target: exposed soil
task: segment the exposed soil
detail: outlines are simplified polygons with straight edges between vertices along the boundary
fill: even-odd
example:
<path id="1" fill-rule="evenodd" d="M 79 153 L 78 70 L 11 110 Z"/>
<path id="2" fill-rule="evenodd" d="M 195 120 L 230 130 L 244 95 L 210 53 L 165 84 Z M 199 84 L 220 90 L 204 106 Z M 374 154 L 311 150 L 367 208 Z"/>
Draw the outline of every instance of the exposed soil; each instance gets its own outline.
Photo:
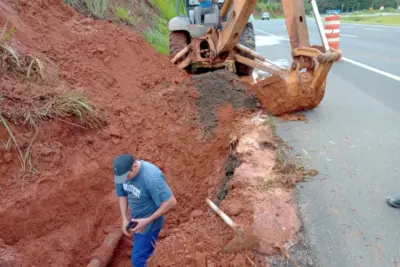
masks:
<path id="1" fill-rule="evenodd" d="M 211 138 L 215 136 L 215 132 L 218 121 L 218 111 L 220 107 L 226 104 L 231 104 L 236 109 L 243 107 L 250 109 L 256 108 L 258 100 L 245 83 L 238 80 L 237 76 L 226 70 L 221 70 L 194 76 L 192 79 L 194 84 L 194 85 L 199 92 L 201 97 L 196 99 L 196 103 L 199 108 L 200 118 L 203 128 L 207 136 Z"/>
<path id="2" fill-rule="evenodd" d="M 284 114 L 284 115 L 279 117 L 281 120 L 286 121 L 307 121 L 308 119 L 305 115 L 301 114 Z"/>
<path id="3" fill-rule="evenodd" d="M 8 121 L 21 149 L 25 151 L 32 141 L 32 163 L 37 173 L 21 170 L 15 145 L 10 150 L 0 145 L 0 266 L 86 266 L 108 232 L 120 226 L 119 210 L 112 178 L 112 161 L 117 154 L 129 152 L 141 159 L 149 160 L 162 168 L 179 204 L 167 217 L 167 223 L 149 266 L 253 266 L 248 259 L 263 265 L 265 258 L 251 249 L 232 254 L 222 254 L 222 249 L 233 236 L 232 232 L 205 204 L 206 197 L 215 198 L 226 183 L 227 193 L 220 205 L 237 222 L 256 232 L 263 240 L 256 249 L 260 253 L 267 255 L 278 252 L 278 247 L 293 239 L 300 227 L 295 211 L 290 187 L 270 187 L 266 181 L 296 181 L 283 173 L 274 170 L 276 159 L 275 140 L 268 125 L 255 123 L 247 118 L 249 112 L 240 108 L 253 107 L 254 99 L 241 82 L 230 74 L 219 72 L 196 77 L 191 81 L 165 57 L 158 54 L 141 35 L 108 22 L 87 19 L 59 0 L 26 1 L 20 0 L 18 5 L 0 0 L 0 26 L 7 21 L 18 28 L 10 44 L 22 55 L 37 56 L 51 62 L 52 70 L 58 74 L 42 83 L 28 82 L 13 72 L 1 73 L 0 94 L 6 96 L 2 113 Z M 95 130 L 68 115 L 61 120 L 48 117 L 36 128 L 29 127 L 25 122 L 27 111 L 43 107 L 49 100 L 56 101 L 64 92 L 84 92 L 103 121 Z M 123 237 L 109 266 L 130 266 L 130 253 L 133 240 Z M 241 165 L 226 168 L 229 154 L 239 159 Z M 0 125 L 0 141 L 7 143 L 9 139 L 8 131 Z"/>

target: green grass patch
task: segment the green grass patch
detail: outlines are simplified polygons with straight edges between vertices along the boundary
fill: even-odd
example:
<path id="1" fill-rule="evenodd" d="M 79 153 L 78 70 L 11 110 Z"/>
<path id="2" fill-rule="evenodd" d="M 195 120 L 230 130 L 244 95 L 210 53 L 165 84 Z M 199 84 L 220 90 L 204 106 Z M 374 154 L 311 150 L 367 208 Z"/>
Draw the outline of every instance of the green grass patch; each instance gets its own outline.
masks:
<path id="1" fill-rule="evenodd" d="M 270 17 L 271 19 L 278 18 L 284 18 L 284 14 L 282 4 L 280 3 L 266 3 L 265 1 L 261 0 L 262 1 L 258 1 L 255 10 L 261 14 L 264 12 L 268 12 L 270 13 Z M 312 12 L 312 7 L 310 3 L 307 2 L 309 1 L 304 1 L 304 5 L 306 14 L 310 14 L 311 10 Z"/>
<path id="2" fill-rule="evenodd" d="M 149 41 L 153 47 L 155 47 L 158 52 L 165 55 L 169 54 L 169 31 L 168 26 L 169 20 L 177 16 L 178 16 L 176 8 L 176 0 L 169 1 L 161 0 L 152 0 L 152 3 L 158 11 L 159 15 L 155 19 L 152 26 L 145 29 L 143 33 L 147 41 Z M 185 15 L 185 10 L 183 6 L 181 6 L 180 12 Z"/>
<path id="3" fill-rule="evenodd" d="M 86 0 L 86 4 L 91 14 L 96 18 L 100 19 L 104 19 L 109 7 L 109 1 L 107 0 Z"/>
<path id="4" fill-rule="evenodd" d="M 130 10 L 125 8 L 119 7 L 116 8 L 117 12 L 117 16 L 123 21 L 131 25 L 133 25 L 135 21 L 135 19 L 133 15 L 132 16 Z"/>
<path id="5" fill-rule="evenodd" d="M 341 20 L 347 22 L 353 22 L 365 24 L 387 25 L 400 25 L 400 16 L 374 16 L 366 17 L 358 16 L 355 16 L 351 17 L 341 17 Z"/>
<path id="6" fill-rule="evenodd" d="M 159 10 L 161 16 L 167 20 L 169 20 L 177 16 L 176 7 L 176 2 L 175 0 L 171 1 L 159 0 L 152 0 L 153 5 Z"/>
<path id="7" fill-rule="evenodd" d="M 147 41 L 154 47 L 155 47 L 158 52 L 165 55 L 169 53 L 169 44 L 168 35 L 167 35 L 163 33 L 156 27 L 154 28 L 146 28 L 143 33 Z"/>

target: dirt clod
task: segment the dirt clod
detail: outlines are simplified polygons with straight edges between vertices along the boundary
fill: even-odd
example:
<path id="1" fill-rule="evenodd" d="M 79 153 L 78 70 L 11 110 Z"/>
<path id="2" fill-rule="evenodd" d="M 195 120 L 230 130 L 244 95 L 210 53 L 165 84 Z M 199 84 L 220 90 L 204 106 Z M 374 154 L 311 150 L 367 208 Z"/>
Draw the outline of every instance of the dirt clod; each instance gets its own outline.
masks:
<path id="1" fill-rule="evenodd" d="M 4 162 L 7 163 L 11 162 L 13 158 L 13 155 L 10 153 L 5 153 L 3 156 Z"/>
<path id="2" fill-rule="evenodd" d="M 201 210 L 195 210 L 190 213 L 190 218 L 195 218 L 200 217 L 202 216 L 204 212 Z"/>

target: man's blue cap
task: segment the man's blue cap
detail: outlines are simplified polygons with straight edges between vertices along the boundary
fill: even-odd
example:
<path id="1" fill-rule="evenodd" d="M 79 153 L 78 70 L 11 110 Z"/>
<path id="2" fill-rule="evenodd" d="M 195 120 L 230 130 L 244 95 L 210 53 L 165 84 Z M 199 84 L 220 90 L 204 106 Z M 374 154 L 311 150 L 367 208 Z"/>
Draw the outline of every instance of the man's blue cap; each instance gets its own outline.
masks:
<path id="1" fill-rule="evenodd" d="M 127 180 L 128 172 L 132 170 L 132 166 L 135 161 L 134 157 L 132 155 L 128 154 L 122 154 L 115 158 L 113 166 L 114 168 L 114 183 L 119 184 L 123 183 Z"/>

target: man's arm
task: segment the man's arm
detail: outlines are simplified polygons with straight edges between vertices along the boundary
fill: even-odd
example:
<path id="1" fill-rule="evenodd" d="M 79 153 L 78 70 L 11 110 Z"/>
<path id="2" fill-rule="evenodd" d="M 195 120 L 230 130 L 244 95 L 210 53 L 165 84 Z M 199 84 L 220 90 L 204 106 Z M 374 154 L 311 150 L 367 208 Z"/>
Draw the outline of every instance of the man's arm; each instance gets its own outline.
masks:
<path id="1" fill-rule="evenodd" d="M 177 203 L 176 199 L 174 195 L 172 195 L 168 200 L 163 202 L 159 208 L 149 217 L 147 218 L 149 222 L 147 223 L 150 223 L 154 221 L 165 214 L 173 208 Z"/>
<path id="2" fill-rule="evenodd" d="M 147 218 L 139 219 L 134 219 L 131 221 L 135 221 L 139 224 L 133 229 L 134 232 L 139 231 L 143 231 L 148 224 L 159 218 L 165 214 L 173 208 L 177 203 L 177 201 L 172 191 L 169 187 L 164 178 L 164 175 L 161 173 L 157 175 L 146 181 L 147 186 L 149 190 L 151 197 L 155 204 L 158 208 L 152 215 Z"/>
<path id="3" fill-rule="evenodd" d="M 122 220 L 125 221 L 129 219 L 127 219 L 128 203 L 128 198 L 124 196 L 123 197 L 119 197 L 119 205 L 121 213 Z"/>
<path id="4" fill-rule="evenodd" d="M 123 188 L 122 184 L 117 184 L 116 186 L 116 190 L 118 197 L 119 201 L 119 205 L 121 214 L 122 222 L 122 230 L 125 235 L 130 236 L 130 235 L 126 230 L 126 226 L 128 225 L 129 221 L 127 217 L 128 209 L 128 198 L 126 193 L 123 189 Z"/>
<path id="5" fill-rule="evenodd" d="M 168 200 L 164 201 L 158 209 L 149 217 L 141 219 L 132 219 L 132 221 L 137 222 L 137 223 L 136 227 L 131 231 L 136 232 L 143 232 L 146 227 L 149 224 L 165 214 L 173 208 L 177 203 L 176 199 L 174 195 L 172 195 Z"/>

